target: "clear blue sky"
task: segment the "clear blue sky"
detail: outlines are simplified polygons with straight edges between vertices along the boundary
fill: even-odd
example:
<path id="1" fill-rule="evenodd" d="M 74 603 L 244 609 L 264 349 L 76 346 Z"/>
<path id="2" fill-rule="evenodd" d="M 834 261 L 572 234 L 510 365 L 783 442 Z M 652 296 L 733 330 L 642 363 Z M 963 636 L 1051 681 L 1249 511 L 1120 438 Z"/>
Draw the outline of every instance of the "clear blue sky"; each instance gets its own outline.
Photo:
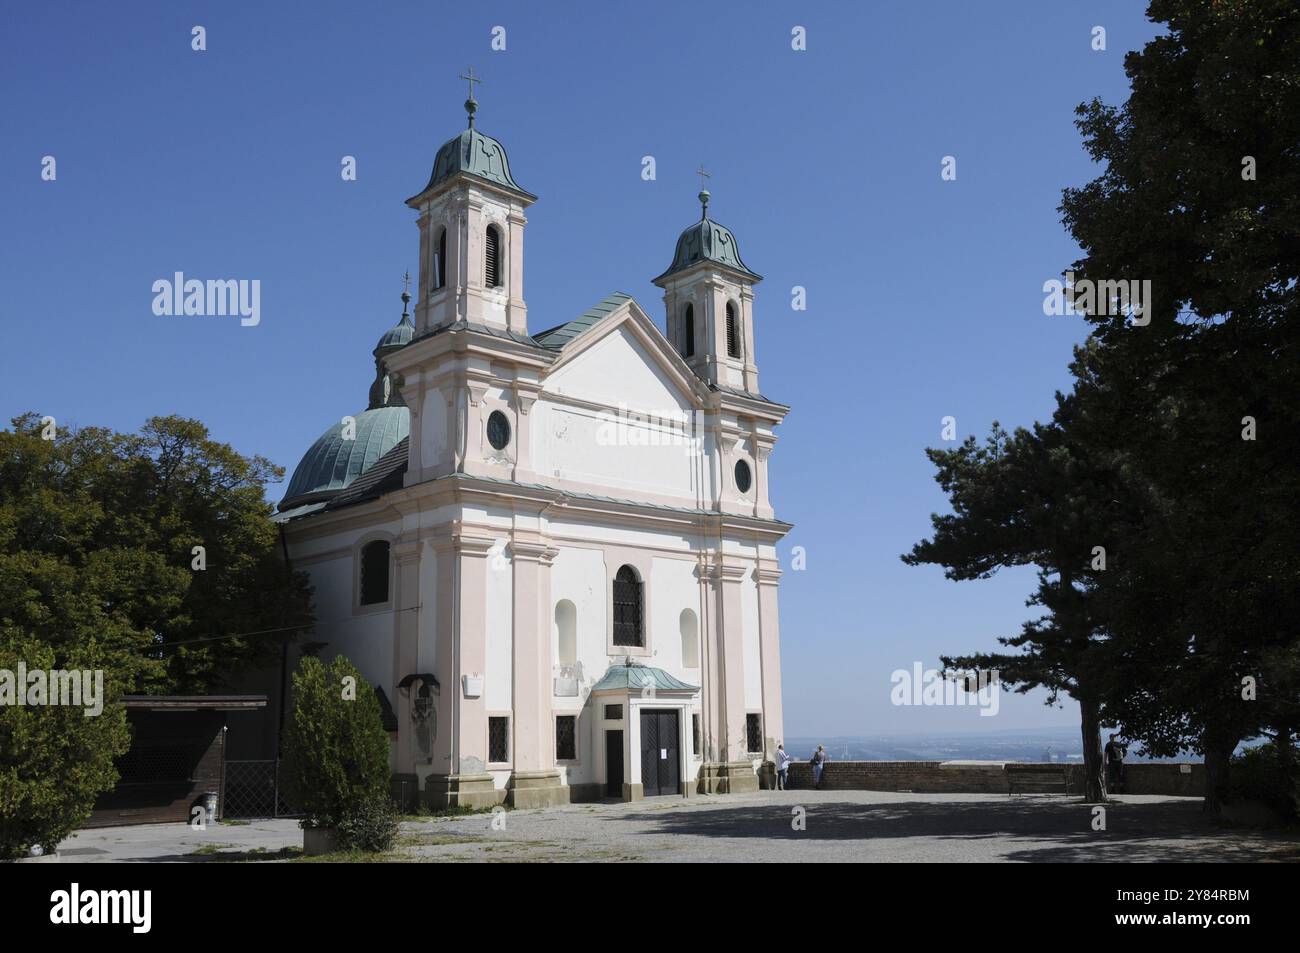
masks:
<path id="1" fill-rule="evenodd" d="M 465 66 L 481 73 L 479 127 L 505 143 L 517 182 L 541 197 L 529 214 L 525 289 L 534 331 L 570 319 L 613 289 L 629 291 L 662 324 L 660 296 L 649 280 L 669 263 L 677 234 L 698 215 L 696 165 L 711 169 L 712 216 L 735 230 L 747 264 L 766 276 L 755 302 L 762 391 L 793 407 L 772 460 L 773 502 L 809 558 L 806 572 L 786 572 L 781 592 L 786 733 L 804 736 L 999 729 L 1075 723 L 1075 707 L 1051 711 L 1036 697 L 1004 697 L 999 718 L 979 718 L 973 709 L 895 708 L 889 704 L 889 672 L 948 652 L 987 649 L 1026 618 L 1031 571 L 962 584 L 898 561 L 945 505 L 922 449 L 939 442 L 940 418 L 955 415 L 960 435 L 1048 416 L 1082 322 L 1042 315 L 1042 285 L 1077 257 L 1056 213 L 1061 188 L 1095 176 L 1072 122 L 1075 104 L 1097 95 L 1117 104 L 1127 96 L 1122 56 L 1156 34 L 1135 3 L 689 3 L 27 3 L 6 5 L 0 40 L 0 320 L 0 414 L 33 409 L 67 423 L 134 429 L 153 413 L 193 415 L 244 453 L 262 453 L 289 469 L 328 424 L 363 407 L 372 373 L 370 348 L 400 314 L 401 272 L 416 269 L 417 231 L 403 200 L 425 185 L 437 147 L 464 126 Z M 151 284 L 173 274 L 261 279 L 263 322 L 153 316 Z M 341 156 L 357 156 L 358 182 L 340 180 Z M 790 310 L 791 286 L 807 287 L 808 311 Z M 207 27 L 207 52 L 190 50 L 190 28 Z M 807 27 L 808 51 L 790 50 L 793 25 Z M 40 180 L 42 156 L 57 158 L 57 182 Z M 641 156 L 656 156 L 658 180 L 641 180 Z M 1107 52 L 1089 48 L 1093 25 L 1107 28 Z M 940 181 L 943 156 L 957 157 L 957 181 Z M 506 52 L 489 50 L 493 26 L 506 27 Z"/>

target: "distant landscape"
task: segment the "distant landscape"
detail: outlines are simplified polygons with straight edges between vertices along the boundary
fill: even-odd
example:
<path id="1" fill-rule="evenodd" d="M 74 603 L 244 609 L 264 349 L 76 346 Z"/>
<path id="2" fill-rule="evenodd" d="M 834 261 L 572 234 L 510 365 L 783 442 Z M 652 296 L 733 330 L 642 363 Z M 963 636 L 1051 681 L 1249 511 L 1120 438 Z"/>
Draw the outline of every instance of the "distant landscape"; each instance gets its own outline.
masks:
<path id="1" fill-rule="evenodd" d="M 795 759 L 809 759 L 819 743 L 825 746 L 832 760 L 942 761 L 965 760 L 1021 762 L 1082 762 L 1082 748 L 1079 729 L 1062 727 L 975 733 L 847 736 L 815 738 L 793 737 L 785 739 L 786 748 Z M 1147 759 L 1135 747 L 1129 750 L 1128 761 L 1159 760 L 1201 761 L 1200 757 L 1191 755 L 1175 759 Z"/>

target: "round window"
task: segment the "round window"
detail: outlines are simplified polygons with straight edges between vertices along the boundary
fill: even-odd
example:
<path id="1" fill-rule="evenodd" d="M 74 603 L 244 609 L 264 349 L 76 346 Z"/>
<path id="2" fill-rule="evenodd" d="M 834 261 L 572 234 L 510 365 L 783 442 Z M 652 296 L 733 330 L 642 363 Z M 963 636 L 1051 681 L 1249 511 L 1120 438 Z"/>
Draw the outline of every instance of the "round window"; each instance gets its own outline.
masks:
<path id="1" fill-rule="evenodd" d="M 747 493 L 751 487 L 752 481 L 751 469 L 745 460 L 741 460 L 736 463 L 735 470 L 735 480 L 737 488 L 743 493 Z"/>
<path id="2" fill-rule="evenodd" d="M 487 427 L 487 434 L 489 442 L 494 449 L 501 450 L 506 447 L 510 440 L 511 430 L 509 421 L 505 414 L 500 411 L 493 411 L 488 418 Z"/>

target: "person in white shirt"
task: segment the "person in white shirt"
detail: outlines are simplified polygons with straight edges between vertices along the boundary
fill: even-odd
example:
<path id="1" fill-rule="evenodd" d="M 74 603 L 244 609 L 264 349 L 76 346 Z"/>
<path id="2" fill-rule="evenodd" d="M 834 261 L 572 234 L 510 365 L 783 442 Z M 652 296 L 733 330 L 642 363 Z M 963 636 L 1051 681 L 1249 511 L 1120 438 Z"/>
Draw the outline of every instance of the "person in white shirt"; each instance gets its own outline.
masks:
<path id="1" fill-rule="evenodd" d="M 777 780 L 777 789 L 782 790 L 786 789 L 788 785 L 788 767 L 793 759 L 785 750 L 782 744 L 778 744 L 775 757 Z"/>

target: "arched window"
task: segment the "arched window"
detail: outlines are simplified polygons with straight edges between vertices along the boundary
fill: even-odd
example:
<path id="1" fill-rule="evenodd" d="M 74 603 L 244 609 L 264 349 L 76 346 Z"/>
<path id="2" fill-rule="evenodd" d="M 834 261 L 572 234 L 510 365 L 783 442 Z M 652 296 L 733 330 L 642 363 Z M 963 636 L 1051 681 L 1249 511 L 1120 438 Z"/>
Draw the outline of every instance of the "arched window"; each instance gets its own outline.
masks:
<path id="1" fill-rule="evenodd" d="M 489 225 L 486 230 L 485 239 L 485 283 L 487 287 L 497 287 L 501 285 L 500 252 L 500 235 L 495 225 Z"/>
<path id="2" fill-rule="evenodd" d="M 726 303 L 726 345 L 728 357 L 737 358 L 741 357 L 740 348 L 740 334 L 735 305 L 731 302 Z"/>
<path id="3" fill-rule="evenodd" d="M 682 352 L 685 357 L 693 357 L 695 350 L 695 326 L 693 304 L 689 303 L 685 305 L 683 320 L 683 331 Z"/>
<path id="4" fill-rule="evenodd" d="M 446 265 L 447 231 L 444 226 L 440 230 L 435 249 L 434 274 L 434 290 L 444 288 L 446 281 Z"/>
<path id="5" fill-rule="evenodd" d="M 387 541 L 377 540 L 365 545 L 361 550 L 360 563 L 360 605 L 382 604 L 389 601 L 390 577 L 390 546 Z"/>
<path id="6" fill-rule="evenodd" d="M 699 638 L 697 617 L 693 610 L 685 609 L 680 613 L 679 626 L 681 638 L 683 666 L 687 668 L 698 668 L 700 664 L 699 657 Z"/>
<path id="7" fill-rule="evenodd" d="M 555 609 L 555 620 L 557 631 L 557 641 L 558 661 L 561 666 L 575 665 L 577 658 L 576 635 L 576 606 L 572 601 L 564 599 L 557 602 Z"/>
<path id="8" fill-rule="evenodd" d="M 625 564 L 618 570 L 613 585 L 613 644 L 620 646 L 643 646 L 643 585 L 634 568 Z"/>

